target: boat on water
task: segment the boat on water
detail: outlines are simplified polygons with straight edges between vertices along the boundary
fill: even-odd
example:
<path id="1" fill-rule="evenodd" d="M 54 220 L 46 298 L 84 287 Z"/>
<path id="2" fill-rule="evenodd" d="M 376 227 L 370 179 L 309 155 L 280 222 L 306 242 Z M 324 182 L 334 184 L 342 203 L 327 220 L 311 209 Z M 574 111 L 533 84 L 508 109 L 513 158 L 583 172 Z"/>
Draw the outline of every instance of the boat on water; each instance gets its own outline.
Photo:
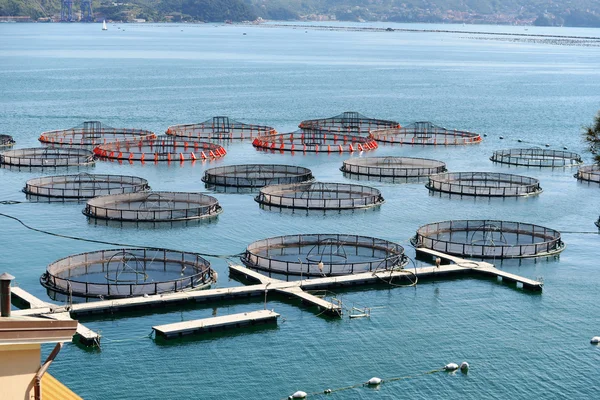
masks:
<path id="1" fill-rule="evenodd" d="M 108 29 L 106 23 L 104 19 L 103 21 L 102 30 L 105 31 Z"/>

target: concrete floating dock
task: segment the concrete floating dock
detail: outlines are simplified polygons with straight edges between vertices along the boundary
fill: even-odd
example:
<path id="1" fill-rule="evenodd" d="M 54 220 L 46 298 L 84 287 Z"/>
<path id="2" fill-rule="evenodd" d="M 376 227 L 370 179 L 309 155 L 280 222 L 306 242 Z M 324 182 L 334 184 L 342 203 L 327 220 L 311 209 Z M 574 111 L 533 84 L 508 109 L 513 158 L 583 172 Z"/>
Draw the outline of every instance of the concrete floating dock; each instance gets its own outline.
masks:
<path id="1" fill-rule="evenodd" d="M 38 298 L 19 287 L 11 287 L 11 296 L 19 305 L 30 308 L 25 310 L 18 310 L 13 312 L 13 315 L 36 315 L 57 320 L 72 320 L 67 307 L 60 307 L 44 301 Z M 76 334 L 75 336 L 79 343 L 85 346 L 100 346 L 100 335 L 86 327 L 82 323 L 78 323 Z"/>
<path id="2" fill-rule="evenodd" d="M 265 310 L 251 312 L 194 320 L 163 325 L 152 327 L 157 336 L 167 339 L 177 338 L 182 336 L 195 334 L 208 333 L 223 330 L 252 326 L 263 324 L 276 323 L 280 314 L 273 311 Z"/>
<path id="3" fill-rule="evenodd" d="M 425 253 L 456 264 L 453 264 L 465 269 L 470 270 L 477 274 L 500 278 L 505 282 L 518 283 L 522 285 L 523 289 L 534 291 L 542 291 L 543 287 L 543 282 L 526 278 L 497 269 L 490 263 L 463 259 L 433 250 L 424 248 L 416 248 L 417 252 Z"/>
<path id="4" fill-rule="evenodd" d="M 520 284 L 526 290 L 541 291 L 543 286 L 542 282 L 526 278 L 497 269 L 490 263 L 464 259 L 425 248 L 417 248 L 417 252 L 440 258 L 448 263 L 437 266 L 426 266 L 422 268 L 374 271 L 351 275 L 316 278 L 288 282 L 268 277 L 258 272 L 239 265 L 230 265 L 230 275 L 238 275 L 258 283 L 253 285 L 163 294 L 140 297 L 98 301 L 74 304 L 69 307 L 62 307 L 41 300 L 19 288 L 13 293 L 20 303 L 29 305 L 33 308 L 15 311 L 14 315 L 44 316 L 50 318 L 61 319 L 87 315 L 140 310 L 147 311 L 155 308 L 196 303 L 209 303 L 240 298 L 262 297 L 271 292 L 300 300 L 304 303 L 318 308 L 320 314 L 325 314 L 340 318 L 344 310 L 341 303 L 330 302 L 307 292 L 307 290 L 324 290 L 341 287 L 349 287 L 362 285 L 385 284 L 404 282 L 409 285 L 421 280 L 436 279 L 459 276 L 475 276 L 498 279 L 508 282 Z M 81 343 L 90 345 L 99 344 L 100 336 L 79 323 L 77 330 Z M 178 327 L 170 328 L 166 325 L 154 328 L 164 328 L 166 332 L 175 331 L 179 329 L 206 330 L 208 319 L 183 323 Z M 249 317 L 247 312 L 243 318 L 238 316 L 220 317 L 226 320 L 209 319 L 217 328 L 218 324 L 233 325 L 240 324 Z"/>

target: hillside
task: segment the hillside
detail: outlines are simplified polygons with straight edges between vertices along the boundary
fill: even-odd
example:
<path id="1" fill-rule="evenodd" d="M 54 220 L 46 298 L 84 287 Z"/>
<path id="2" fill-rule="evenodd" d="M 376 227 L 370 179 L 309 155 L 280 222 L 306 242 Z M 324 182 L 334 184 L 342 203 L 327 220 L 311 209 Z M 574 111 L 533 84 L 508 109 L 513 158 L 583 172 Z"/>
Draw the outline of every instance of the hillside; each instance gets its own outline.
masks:
<path id="1" fill-rule="evenodd" d="M 600 1 L 594 0 L 390 0 L 131 0 L 125 3 L 102 0 L 91 0 L 95 18 L 124 21 L 139 19 L 150 21 L 237 21 L 251 21 L 259 17 L 268 20 L 323 20 L 360 21 L 475 23 L 504 24 L 585 26 L 600 27 Z M 34 19 L 50 17 L 56 20 L 60 17 L 61 0 L 0 0 L 0 16 L 30 16 Z M 73 7 L 75 19 L 79 18 L 80 0 L 74 0 Z"/>

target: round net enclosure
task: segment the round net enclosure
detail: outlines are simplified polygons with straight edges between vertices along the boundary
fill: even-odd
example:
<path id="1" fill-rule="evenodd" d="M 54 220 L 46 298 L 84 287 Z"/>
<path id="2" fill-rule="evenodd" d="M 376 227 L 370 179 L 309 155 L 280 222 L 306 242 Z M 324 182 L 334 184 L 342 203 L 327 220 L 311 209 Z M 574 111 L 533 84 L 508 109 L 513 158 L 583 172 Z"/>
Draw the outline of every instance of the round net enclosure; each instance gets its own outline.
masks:
<path id="1" fill-rule="evenodd" d="M 512 149 L 495 151 L 490 159 L 495 162 L 514 165 L 538 167 L 568 167 L 580 165 L 583 163 L 580 155 L 576 153 L 565 151 L 534 148 L 529 148 L 525 149 Z"/>
<path id="2" fill-rule="evenodd" d="M 96 197 L 88 201 L 83 213 L 91 218 L 125 221 L 147 222 L 182 221 L 214 217 L 221 213 L 222 209 L 216 198 L 198 193 L 176 192 L 137 192 Z"/>
<path id="3" fill-rule="evenodd" d="M 50 264 L 40 279 L 41 284 L 48 289 L 64 294 L 78 297 L 113 298 L 131 297 L 202 289 L 207 287 L 216 279 L 209 262 L 197 254 L 164 249 L 144 248 L 121 248 L 83 253 L 60 259 Z"/>
<path id="4" fill-rule="evenodd" d="M 400 157 L 389 156 L 385 157 L 355 157 L 344 161 L 340 170 L 346 173 L 378 177 L 407 178 L 416 178 L 444 172 L 447 170 L 445 162 L 429 159 L 406 157 Z"/>
<path id="5" fill-rule="evenodd" d="M 106 195 L 128 193 L 150 190 L 147 180 L 134 176 L 112 175 L 93 174 L 81 173 L 81 174 L 49 176 L 34 178 L 27 181 L 23 191 L 28 195 L 68 199 L 83 199 Z"/>
<path id="6" fill-rule="evenodd" d="M 336 131 L 342 133 L 352 133 L 356 134 L 365 133 L 369 133 L 371 130 L 389 128 L 400 128 L 400 124 L 396 121 L 384 120 L 367 117 L 357 112 L 345 112 L 336 116 L 328 118 L 305 120 L 300 123 L 299 127 L 303 129 L 317 129 L 329 131 Z"/>
<path id="7" fill-rule="evenodd" d="M 362 236 L 335 234 L 303 234 L 274 237 L 257 241 L 249 245 L 241 259 L 244 264 L 248 267 L 286 275 L 320 276 L 345 275 L 403 267 L 407 262 L 403 247 L 395 243 L 380 239 Z"/>
<path id="8" fill-rule="evenodd" d="M 588 165 L 580 167 L 575 177 L 579 180 L 600 183 L 600 164 L 591 164 L 593 165 Z"/>
<path id="9" fill-rule="evenodd" d="M 373 207 L 384 203 L 384 199 L 378 189 L 366 186 L 351 184 L 312 182 L 306 182 L 304 183 L 276 185 L 263 187 L 255 200 L 262 205 L 289 208 L 323 210 L 337 210 Z"/>
<path id="10" fill-rule="evenodd" d="M 46 144 L 54 146 L 65 146 L 87 148 L 92 148 L 97 145 L 114 142 L 127 141 L 133 141 L 157 137 L 154 133 L 150 131 L 140 129 L 122 128 L 114 128 L 102 123 L 98 121 L 87 121 L 79 125 L 69 129 L 44 132 L 39 136 L 39 141 Z"/>
<path id="11" fill-rule="evenodd" d="M 0 134 L 0 149 L 3 149 L 11 147 L 15 144 L 15 142 L 12 136 L 4 134 Z"/>
<path id="12" fill-rule="evenodd" d="M 98 146 L 94 150 L 94 154 L 101 159 L 116 160 L 140 161 L 141 162 L 150 161 L 148 162 L 194 161 L 198 159 L 205 160 L 210 160 L 220 158 L 225 156 L 226 152 L 224 148 L 218 144 L 193 140 L 189 140 L 171 136 L 161 136 L 154 138 L 135 141 L 116 142 Z"/>
<path id="13" fill-rule="evenodd" d="M 308 181 L 312 181 L 313 177 L 311 170 L 303 167 L 287 165 L 265 164 L 247 164 L 245 165 L 235 165 L 211 168 L 206 170 L 202 179 L 207 185 L 226 186 L 256 188 L 270 185 L 296 183 Z"/>
<path id="14" fill-rule="evenodd" d="M 458 172 L 456 173 L 442 173 L 430 176 L 427 186 L 429 190 L 454 194 L 476 196 L 499 197 L 526 196 L 540 194 L 542 190 L 537 179 L 524 176 L 510 174 L 486 172 Z"/>
<path id="15" fill-rule="evenodd" d="M 24 148 L 26 149 L 11 150 L 0 153 L 0 164 L 23 167 L 63 167 L 76 166 L 93 165 L 95 161 L 93 153 L 87 150 L 72 148 Z"/>
<path id="16" fill-rule="evenodd" d="M 515 258 L 545 256 L 557 254 L 564 250 L 565 246 L 558 231 L 540 226 L 526 223 L 491 220 L 454 220 L 433 223 L 421 226 L 413 240 L 413 244 L 417 247 L 422 247 L 453 255 L 486 258 Z"/>
<path id="17" fill-rule="evenodd" d="M 252 143 L 254 147 L 261 149 L 285 151 L 293 151 L 319 153 L 338 153 L 373 150 L 378 147 L 377 143 L 373 140 L 367 137 L 327 131 L 318 129 L 308 130 L 304 129 L 293 132 L 259 137 L 255 138 Z"/>
<path id="18" fill-rule="evenodd" d="M 272 127 L 260 125 L 242 123 L 231 119 L 225 116 L 217 116 L 203 122 L 195 124 L 183 124 L 171 126 L 167 129 L 166 134 L 179 137 L 193 139 L 230 140 L 237 139 L 241 140 L 261 136 L 276 134 L 276 130 Z"/>
<path id="19" fill-rule="evenodd" d="M 377 142 L 414 145 L 463 145 L 480 143 L 483 140 L 479 134 L 461 130 L 449 129 L 435 125 L 430 122 L 416 122 L 401 128 L 383 129 L 371 131 L 372 136 Z"/>

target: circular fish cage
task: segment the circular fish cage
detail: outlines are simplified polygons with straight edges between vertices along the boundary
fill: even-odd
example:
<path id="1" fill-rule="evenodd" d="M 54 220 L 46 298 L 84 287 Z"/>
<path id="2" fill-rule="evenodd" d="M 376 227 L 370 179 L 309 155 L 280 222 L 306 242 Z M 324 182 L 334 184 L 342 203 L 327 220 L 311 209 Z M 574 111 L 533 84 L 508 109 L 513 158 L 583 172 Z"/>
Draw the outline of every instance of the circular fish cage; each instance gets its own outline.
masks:
<path id="1" fill-rule="evenodd" d="M 373 207 L 384 203 L 384 199 L 378 189 L 366 186 L 351 184 L 312 182 L 276 185 L 263 187 L 255 200 L 262 205 L 284 208 L 288 208 L 322 210 L 338 210 L 364 208 Z"/>
<path id="2" fill-rule="evenodd" d="M 258 137 L 252 142 L 253 146 L 259 149 L 263 149 L 277 151 L 296 151 L 306 153 L 352 153 L 356 151 L 364 151 L 373 150 L 378 147 L 377 142 L 367 137 L 351 135 L 323 130 L 299 130 L 294 132 Z"/>
<path id="3" fill-rule="evenodd" d="M 248 124 L 232 120 L 228 117 L 222 116 L 218 116 L 198 124 L 183 124 L 171 126 L 167 129 L 166 134 L 183 138 L 193 139 L 228 140 L 240 139 L 238 140 L 251 139 L 260 136 L 270 135 L 278 133 L 274 128 L 268 126 Z"/>
<path id="4" fill-rule="evenodd" d="M 566 151 L 532 148 L 526 149 L 519 149 L 499 150 L 494 152 L 490 160 L 495 162 L 512 165 L 536 167 L 568 167 L 581 165 L 583 162 L 580 155 L 576 153 Z"/>
<path id="5" fill-rule="evenodd" d="M 593 165 L 588 165 L 580 167 L 575 175 L 578 180 L 600 183 L 600 164 L 591 164 Z"/>
<path id="6" fill-rule="evenodd" d="M 38 177 L 28 180 L 23 190 L 27 195 L 67 199 L 83 199 L 106 195 L 127 193 L 145 191 L 150 189 L 146 179 L 133 176 L 92 174 L 83 173 L 79 174 Z"/>
<path id="7" fill-rule="evenodd" d="M 538 179 L 524 176 L 500 173 L 484 172 L 458 172 L 456 173 L 442 173 L 430 176 L 428 184 L 426 186 L 429 190 L 462 195 L 496 197 L 507 197 L 537 195 L 542 192 Z"/>
<path id="8" fill-rule="evenodd" d="M 271 185 L 296 183 L 310 181 L 313 179 L 312 171 L 307 168 L 297 166 L 268 164 L 247 164 L 245 165 L 235 165 L 211 168 L 206 170 L 202 179 L 207 185 L 226 186 L 252 188 L 256 188 Z"/>
<path id="9" fill-rule="evenodd" d="M 138 248 L 122 248 L 83 253 L 60 259 L 48 265 L 46 272 L 40 277 L 40 282 L 45 288 L 59 293 L 77 297 L 110 299 L 204 289 L 216 280 L 214 271 L 210 267 L 210 263 L 197 254 L 164 249 Z"/>
<path id="10" fill-rule="evenodd" d="M 362 133 L 368 133 L 372 130 L 388 128 L 400 128 L 400 124 L 396 121 L 369 118 L 357 112 L 345 112 L 336 116 L 328 118 L 307 120 L 302 121 L 298 126 L 302 129 L 318 129 L 332 132 L 361 134 Z"/>
<path id="11" fill-rule="evenodd" d="M 96 162 L 93 153 L 87 150 L 72 148 L 24 148 L 26 149 L 9 150 L 0 154 L 0 164 L 22 167 L 60 167 L 79 166 L 92 165 Z"/>
<path id="12" fill-rule="evenodd" d="M 98 146 L 94 149 L 94 153 L 98 158 L 109 160 L 150 162 L 193 161 L 198 159 L 205 160 L 212 160 L 226 156 L 226 150 L 218 144 L 178 138 L 171 136 L 160 136 L 152 139 L 145 139 L 137 141 L 116 142 Z"/>
<path id="13" fill-rule="evenodd" d="M 479 134 L 460 130 L 448 129 L 435 125 L 430 122 L 416 122 L 401 128 L 383 129 L 371 131 L 371 136 L 378 142 L 406 145 L 464 145 L 481 143 L 482 139 Z"/>
<path id="14" fill-rule="evenodd" d="M 3 149 L 12 147 L 15 143 L 15 142 L 12 136 L 3 134 L 0 134 L 0 149 Z"/>
<path id="15" fill-rule="evenodd" d="M 287 275 L 322 276 L 347 275 L 379 270 L 387 270 L 405 266 L 408 260 L 404 253 L 404 248 L 398 244 L 384 240 L 370 237 L 352 235 L 330 234 L 304 234 L 273 237 L 250 243 L 241 259 L 246 266 L 260 270 Z"/>
<path id="16" fill-rule="evenodd" d="M 115 142 L 132 141 L 154 138 L 156 137 L 155 133 L 147 130 L 126 128 L 114 128 L 97 121 L 87 121 L 82 124 L 71 129 L 59 130 L 55 130 L 42 133 L 39 138 L 40 142 L 53 146 L 62 146 L 86 148 L 92 148 L 97 145 Z"/>
<path id="17" fill-rule="evenodd" d="M 483 258 L 518 258 L 548 256 L 557 254 L 563 251 L 565 246 L 558 231 L 540 226 L 526 223 L 491 220 L 454 220 L 428 224 L 420 227 L 412 241 L 415 246 L 434 250 L 453 255 Z"/>
<path id="18" fill-rule="evenodd" d="M 150 222 L 185 221 L 213 217 L 221 213 L 222 209 L 215 197 L 197 193 L 175 192 L 137 192 L 96 197 L 88 201 L 83 212 L 86 216 L 98 219 L 125 221 Z"/>
<path id="19" fill-rule="evenodd" d="M 445 162 L 429 159 L 406 157 L 395 157 L 389 156 L 387 157 L 355 157 L 344 161 L 340 170 L 346 173 L 376 177 L 407 178 L 414 178 L 423 177 L 447 171 Z"/>

